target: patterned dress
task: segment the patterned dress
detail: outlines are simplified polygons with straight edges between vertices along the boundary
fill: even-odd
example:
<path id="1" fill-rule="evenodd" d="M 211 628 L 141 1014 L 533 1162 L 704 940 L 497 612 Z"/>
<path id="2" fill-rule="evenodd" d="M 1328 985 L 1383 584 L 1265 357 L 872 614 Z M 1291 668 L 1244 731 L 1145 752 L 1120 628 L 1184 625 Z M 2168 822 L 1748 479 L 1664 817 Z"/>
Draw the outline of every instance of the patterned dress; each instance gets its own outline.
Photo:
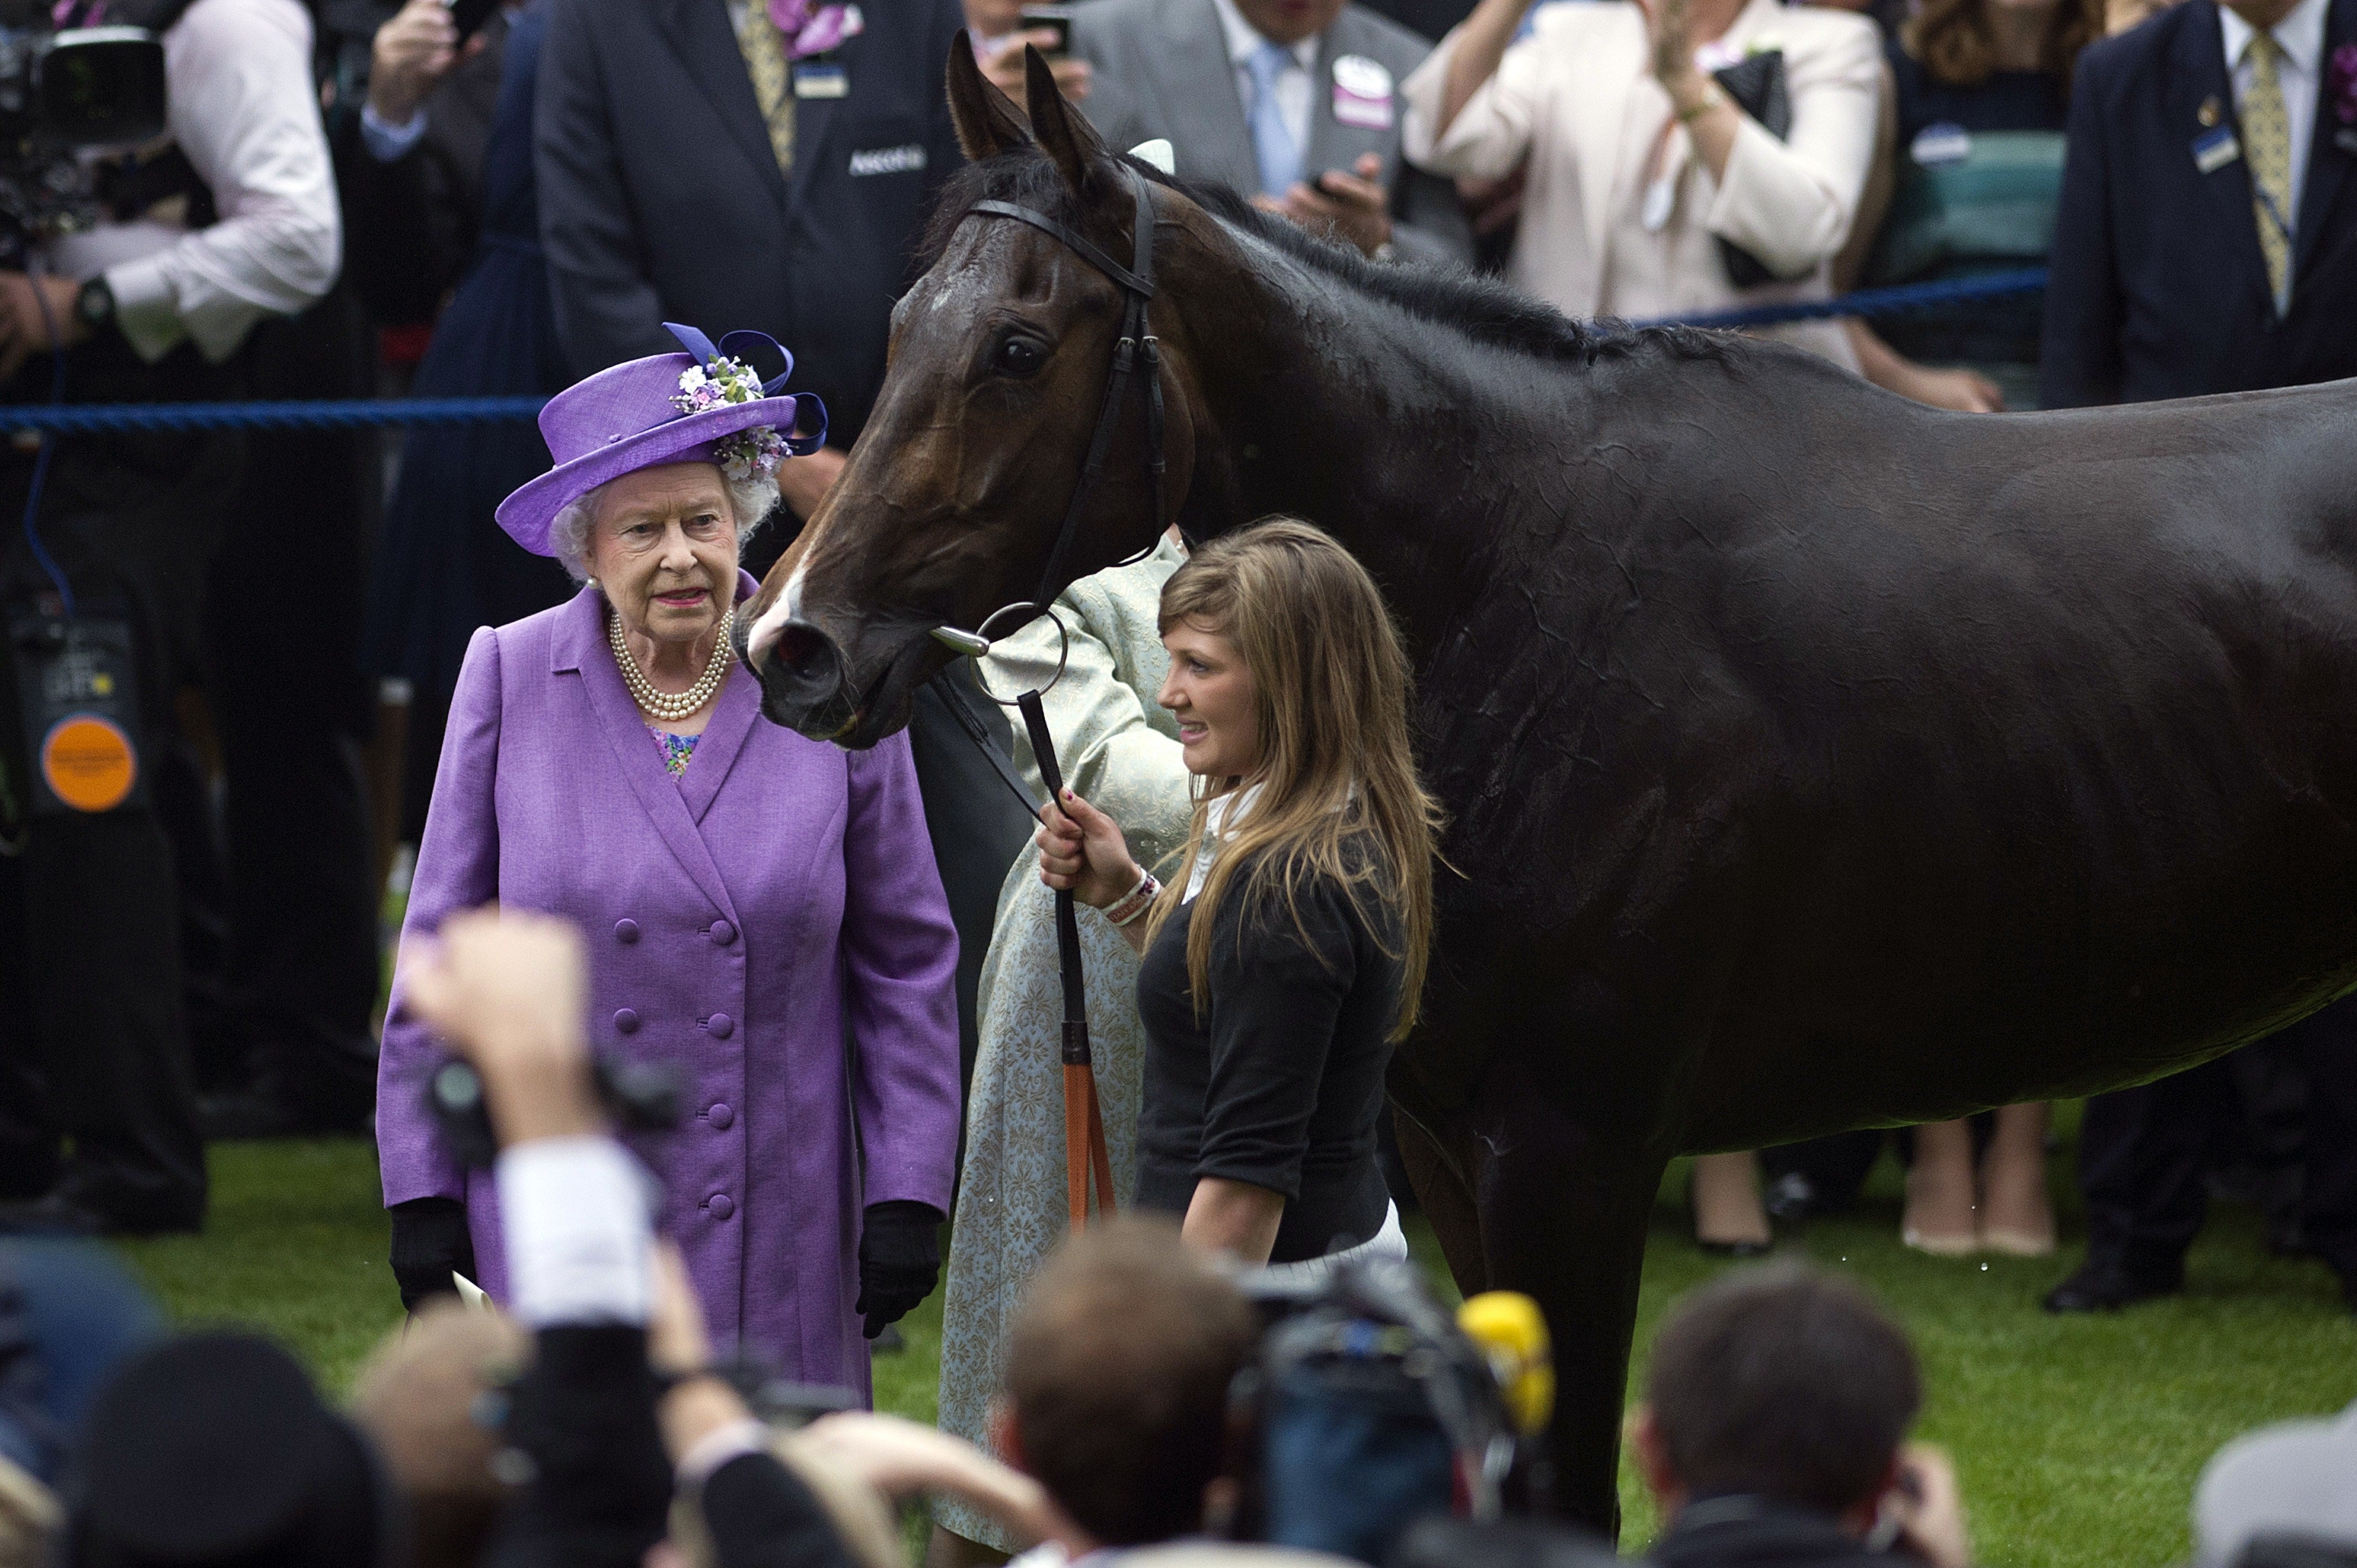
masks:
<path id="1" fill-rule="evenodd" d="M 1068 1228 L 1060 1047 L 1061 997 L 1050 892 L 1039 880 L 1037 850 L 1027 847 L 1006 878 L 979 990 L 980 1041 L 968 1108 L 966 1153 L 948 1262 L 938 1420 L 942 1429 L 985 1445 L 988 1406 L 999 1389 L 1004 1328 L 1034 1270 Z M 1146 562 L 1082 579 L 1057 599 L 1056 609 L 1071 632 L 1069 666 L 1043 702 L 1069 786 L 1115 819 L 1139 864 L 1156 867 L 1185 843 L 1192 803 L 1173 717 L 1153 701 L 1168 667 L 1157 628 L 1160 587 L 1185 558 L 1167 539 Z M 1084 908 L 1079 918 L 1092 1045 L 1117 1195 L 1125 1208 L 1135 1179 L 1135 1142 L 1145 1040 L 1135 1001 L 1138 959 L 1104 918 Z M 1008 696 L 1046 681 L 1054 671 L 1060 638 L 1044 618 L 994 649 L 985 674 L 993 689 Z M 1022 1545 L 974 1509 L 941 1498 L 934 1517 L 954 1533 L 1006 1552 Z M 1046 790 L 1018 722 L 1015 755 L 1036 795 Z"/>

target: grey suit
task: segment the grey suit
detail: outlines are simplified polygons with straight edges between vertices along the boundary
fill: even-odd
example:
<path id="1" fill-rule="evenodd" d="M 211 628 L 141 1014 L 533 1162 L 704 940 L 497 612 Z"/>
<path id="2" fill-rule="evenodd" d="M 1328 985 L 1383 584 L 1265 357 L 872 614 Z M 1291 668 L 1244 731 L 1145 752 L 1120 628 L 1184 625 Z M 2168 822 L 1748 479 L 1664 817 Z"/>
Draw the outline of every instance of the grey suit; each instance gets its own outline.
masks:
<path id="1" fill-rule="evenodd" d="M 1251 134 L 1214 0 L 1094 0 L 1077 10 L 1071 25 L 1072 53 L 1091 62 L 1095 76 L 1084 111 L 1101 134 L 1119 151 L 1158 137 L 1173 143 L 1178 176 L 1222 182 L 1248 194 L 1260 183 Z M 1402 257 L 1426 263 L 1472 263 L 1470 231 L 1449 182 L 1408 167 L 1401 156 L 1399 123 L 1405 105 L 1394 93 L 1388 129 L 1343 124 L 1335 114 L 1334 62 L 1346 56 L 1362 56 L 1387 69 L 1395 85 L 1431 52 L 1424 39 L 1353 4 L 1321 36 L 1313 77 L 1310 133 L 1303 165 L 1306 178 L 1331 170 L 1350 171 L 1360 156 L 1372 151 L 1383 159 L 1383 179 L 1391 191 L 1395 245 Z"/>

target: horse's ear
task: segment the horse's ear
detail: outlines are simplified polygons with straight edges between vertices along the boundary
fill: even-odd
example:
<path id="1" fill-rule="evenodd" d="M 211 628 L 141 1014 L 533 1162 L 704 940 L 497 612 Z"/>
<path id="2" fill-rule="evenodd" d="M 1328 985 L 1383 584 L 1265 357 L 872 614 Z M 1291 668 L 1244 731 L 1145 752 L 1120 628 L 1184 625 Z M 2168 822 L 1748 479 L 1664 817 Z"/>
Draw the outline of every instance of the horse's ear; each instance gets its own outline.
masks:
<path id="1" fill-rule="evenodd" d="M 1022 116 L 1011 101 L 982 75 L 969 36 L 962 30 L 950 51 L 946 77 L 948 96 L 955 134 L 965 157 L 976 163 L 1005 151 L 1030 144 L 1031 136 Z"/>
<path id="2" fill-rule="evenodd" d="M 1090 166 L 1111 162 L 1110 151 L 1087 119 L 1060 93 L 1049 65 L 1035 47 L 1025 46 L 1028 107 L 1034 137 L 1058 166 L 1069 187 L 1076 193 L 1082 192 Z"/>

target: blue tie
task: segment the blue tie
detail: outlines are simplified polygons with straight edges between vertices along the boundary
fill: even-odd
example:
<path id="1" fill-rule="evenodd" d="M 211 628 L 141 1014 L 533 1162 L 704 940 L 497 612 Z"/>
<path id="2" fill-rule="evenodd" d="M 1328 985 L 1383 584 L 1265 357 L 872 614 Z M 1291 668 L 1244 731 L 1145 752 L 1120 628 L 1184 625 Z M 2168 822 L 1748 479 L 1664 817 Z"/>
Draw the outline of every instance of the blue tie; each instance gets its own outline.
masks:
<path id="1" fill-rule="evenodd" d="M 1262 188 L 1268 197 L 1279 199 L 1301 177 L 1302 150 L 1297 145 L 1279 108 L 1275 88 L 1281 74 L 1298 64 L 1290 48 L 1265 41 L 1246 61 L 1255 86 L 1249 118 Z"/>

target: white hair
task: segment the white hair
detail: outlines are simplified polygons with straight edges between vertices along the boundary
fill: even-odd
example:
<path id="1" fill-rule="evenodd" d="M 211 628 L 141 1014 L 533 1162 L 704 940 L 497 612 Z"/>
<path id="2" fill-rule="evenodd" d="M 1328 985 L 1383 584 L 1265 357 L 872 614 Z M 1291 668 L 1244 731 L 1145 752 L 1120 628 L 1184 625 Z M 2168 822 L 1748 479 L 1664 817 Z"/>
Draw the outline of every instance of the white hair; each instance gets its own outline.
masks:
<path id="1" fill-rule="evenodd" d="M 589 579 L 588 561 L 590 538 L 604 493 L 615 481 L 609 480 L 583 493 L 561 509 L 550 524 L 549 537 L 552 552 L 576 582 L 586 582 Z M 780 489 L 774 475 L 758 475 L 742 482 L 724 479 L 737 529 L 737 544 L 739 556 L 747 542 L 757 532 L 780 501 Z"/>

